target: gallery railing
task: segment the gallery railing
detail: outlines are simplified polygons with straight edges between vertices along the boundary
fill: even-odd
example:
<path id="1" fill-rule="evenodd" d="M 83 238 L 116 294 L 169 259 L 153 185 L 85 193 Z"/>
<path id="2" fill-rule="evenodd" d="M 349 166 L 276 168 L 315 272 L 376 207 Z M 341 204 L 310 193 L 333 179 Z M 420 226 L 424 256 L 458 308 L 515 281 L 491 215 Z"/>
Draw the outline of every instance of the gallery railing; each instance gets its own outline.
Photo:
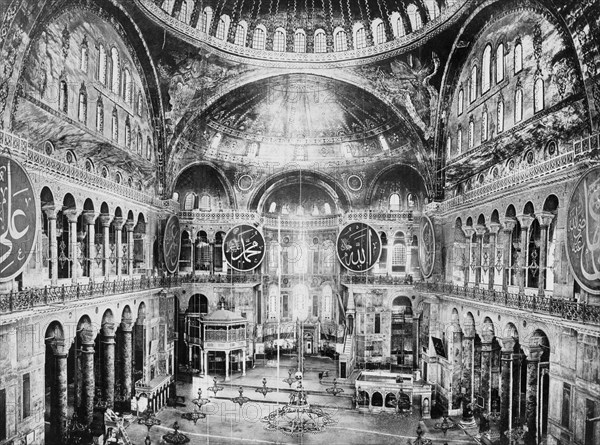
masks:
<path id="1" fill-rule="evenodd" d="M 341 284 L 351 284 L 388 285 L 409 285 L 413 284 L 412 276 L 408 275 L 404 276 L 376 275 L 354 275 L 346 274 L 341 276 Z"/>
<path id="2" fill-rule="evenodd" d="M 210 274 L 203 273 L 199 274 L 188 274 L 179 276 L 179 281 L 182 283 L 206 283 L 229 284 L 238 284 L 257 283 L 261 282 L 262 276 L 259 274 L 246 274 L 242 275 L 234 274 L 235 275 L 227 274 Z"/>
<path id="3" fill-rule="evenodd" d="M 116 295 L 154 289 L 178 287 L 181 281 L 176 275 L 171 277 L 142 277 L 138 279 L 121 280 L 56 286 L 50 286 L 0 294 L 0 314 L 22 311 L 53 304 L 85 300 L 106 296 Z"/>
<path id="4" fill-rule="evenodd" d="M 436 282 L 417 282 L 415 286 L 415 290 L 461 297 L 471 300 L 499 306 L 559 317 L 563 319 L 592 324 L 600 324 L 600 306 L 545 296 L 518 294 L 508 292 L 467 287 L 450 283 Z"/>

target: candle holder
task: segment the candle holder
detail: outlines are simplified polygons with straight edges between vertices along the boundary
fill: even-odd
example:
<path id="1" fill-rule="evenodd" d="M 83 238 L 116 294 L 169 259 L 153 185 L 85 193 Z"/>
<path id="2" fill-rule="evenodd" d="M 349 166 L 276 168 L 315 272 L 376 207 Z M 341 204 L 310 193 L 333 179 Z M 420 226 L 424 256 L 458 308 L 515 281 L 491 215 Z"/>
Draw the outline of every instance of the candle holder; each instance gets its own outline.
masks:
<path id="1" fill-rule="evenodd" d="M 232 398 L 231 400 L 233 403 L 237 403 L 241 407 L 246 403 L 250 401 L 251 400 L 247 397 L 243 396 L 243 387 L 240 386 L 238 390 L 240 396 Z"/>
<path id="2" fill-rule="evenodd" d="M 213 386 L 207 388 L 208 391 L 212 391 L 213 392 L 215 397 L 219 391 L 221 391 L 225 388 L 221 385 L 218 385 L 217 378 L 218 377 L 214 377 L 213 380 Z"/>
<path id="3" fill-rule="evenodd" d="M 269 393 L 274 391 L 274 389 L 267 387 L 267 382 L 266 378 L 263 378 L 262 381 L 262 385 L 264 385 L 260 388 L 256 388 L 255 391 L 255 392 L 263 394 L 263 395 L 266 399 L 266 395 Z"/>
<path id="4" fill-rule="evenodd" d="M 342 388 L 338 388 L 337 385 L 337 380 L 335 377 L 333 380 L 333 387 L 330 387 L 326 389 L 326 392 L 334 396 L 336 396 L 344 392 L 344 389 Z"/>

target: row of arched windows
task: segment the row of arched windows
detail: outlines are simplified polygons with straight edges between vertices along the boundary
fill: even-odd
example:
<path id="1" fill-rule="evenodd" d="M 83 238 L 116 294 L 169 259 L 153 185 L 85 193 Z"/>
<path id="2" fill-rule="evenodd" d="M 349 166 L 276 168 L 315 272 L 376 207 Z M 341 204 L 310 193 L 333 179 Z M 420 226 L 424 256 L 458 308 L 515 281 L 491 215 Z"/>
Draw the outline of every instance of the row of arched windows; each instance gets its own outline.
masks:
<path id="1" fill-rule="evenodd" d="M 419 30 L 423 25 L 423 14 L 416 5 L 412 3 L 406 7 L 406 18 L 396 11 L 391 14 L 389 20 L 390 31 L 394 38 L 400 38 L 408 33 Z M 371 34 L 373 38 L 373 45 L 378 45 L 384 43 L 388 40 L 385 24 L 380 17 L 371 22 Z M 265 25 L 259 24 L 253 31 L 251 38 L 251 45 L 253 49 L 266 50 L 266 37 L 267 31 Z M 368 46 L 366 29 L 362 23 L 355 23 L 352 34 L 354 49 L 360 49 Z M 211 33 L 213 11 L 212 7 L 205 7 L 200 15 L 196 24 L 196 28 L 207 34 Z M 223 14 L 216 25 L 215 38 L 222 40 L 229 40 L 231 20 L 230 15 Z M 240 20 L 232 36 L 233 43 L 239 46 L 246 46 L 248 39 L 248 23 L 244 20 Z M 347 31 L 341 27 L 334 29 L 333 38 L 333 51 L 348 51 Z M 287 37 L 285 28 L 276 28 L 273 37 L 273 51 L 280 52 L 287 52 Z M 193 0 L 184 0 L 175 18 L 192 26 L 191 19 L 194 4 Z M 306 33 L 302 28 L 294 31 L 293 52 L 302 53 L 307 52 Z M 327 42 L 325 30 L 317 29 L 314 34 L 314 53 L 327 53 Z M 440 15 L 440 8 L 437 0 L 423 0 L 430 20 L 436 20 Z M 169 15 L 173 15 L 175 0 L 163 0 L 162 7 Z M 446 0 L 445 5 L 452 6 L 455 0 Z"/>
<path id="2" fill-rule="evenodd" d="M 99 44 L 98 65 L 97 80 L 112 92 L 120 97 L 126 104 L 135 109 L 135 113 L 141 117 L 143 102 L 141 90 L 138 92 L 134 103 L 133 81 L 131 73 L 128 67 L 120 67 L 121 63 L 118 49 L 114 47 L 110 48 L 110 58 L 109 53 L 103 44 Z M 87 55 L 87 47 L 85 51 Z M 82 58 L 84 57 L 82 51 Z"/>

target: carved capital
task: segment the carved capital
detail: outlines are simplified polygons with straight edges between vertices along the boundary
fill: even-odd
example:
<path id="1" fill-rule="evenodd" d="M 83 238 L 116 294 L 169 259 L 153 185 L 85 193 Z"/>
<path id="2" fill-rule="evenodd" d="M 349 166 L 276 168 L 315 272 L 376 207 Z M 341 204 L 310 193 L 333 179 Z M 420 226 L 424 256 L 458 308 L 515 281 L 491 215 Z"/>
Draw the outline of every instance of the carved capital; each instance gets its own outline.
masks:
<path id="1" fill-rule="evenodd" d="M 98 214 L 93 211 L 87 210 L 86 209 L 83 213 L 84 224 L 88 225 L 92 225 L 96 222 L 95 221 L 98 216 Z"/>
<path id="2" fill-rule="evenodd" d="M 100 214 L 100 216 L 99 216 L 102 227 L 109 227 L 112 220 L 112 216 L 108 214 Z"/>
<path id="3" fill-rule="evenodd" d="M 521 215 L 516 217 L 521 225 L 521 229 L 524 230 L 528 229 L 534 220 L 535 218 L 531 215 Z"/>
<path id="4" fill-rule="evenodd" d="M 125 222 L 124 226 L 126 231 L 129 232 L 133 232 L 133 231 L 135 227 L 135 222 L 129 220 Z"/>
<path id="5" fill-rule="evenodd" d="M 497 235 L 497 234 L 501 228 L 501 225 L 498 223 L 490 223 L 489 227 L 488 227 L 490 235 Z"/>
<path id="6" fill-rule="evenodd" d="M 480 237 L 482 237 L 487 232 L 487 228 L 485 225 L 481 224 L 477 224 L 475 227 L 475 232 L 477 232 L 477 236 Z"/>
<path id="7" fill-rule="evenodd" d="M 133 329 L 133 326 L 134 324 L 132 320 L 125 320 L 121 322 L 120 327 L 123 332 L 126 332 L 131 333 Z"/>
<path id="8" fill-rule="evenodd" d="M 63 339 L 52 339 L 47 341 L 47 343 L 51 348 L 55 356 L 59 356 L 66 355 L 68 351 L 67 350 L 65 346 L 65 343 Z"/>
<path id="9" fill-rule="evenodd" d="M 462 229 L 466 237 L 470 240 L 472 236 L 475 232 L 475 229 L 471 226 L 464 226 Z"/>
<path id="10" fill-rule="evenodd" d="M 82 212 L 82 210 L 76 209 L 68 209 L 63 212 L 65 216 L 66 216 L 69 223 L 77 223 L 78 218 Z"/>
<path id="11" fill-rule="evenodd" d="M 504 225 L 503 231 L 507 233 L 511 233 L 514 229 L 516 225 L 516 219 L 512 217 L 506 217 L 503 222 L 503 227 Z"/>
<path id="12" fill-rule="evenodd" d="M 545 228 L 549 226 L 553 220 L 555 216 L 553 213 L 543 211 L 540 213 L 535 215 L 539 223 L 542 228 Z"/>
<path id="13" fill-rule="evenodd" d="M 122 230 L 123 227 L 126 221 L 125 220 L 123 217 L 115 217 L 112 222 L 115 229 L 118 230 Z"/>
<path id="14" fill-rule="evenodd" d="M 502 347 L 502 352 L 508 352 L 512 353 L 514 349 L 515 343 L 516 345 L 516 340 L 514 337 L 510 336 L 509 337 L 499 338 L 498 339 L 498 340 Z"/>
<path id="15" fill-rule="evenodd" d="M 43 207 L 42 205 L 42 210 L 46 215 L 48 219 L 54 219 L 54 221 L 57 217 L 57 214 L 60 209 L 59 207 L 52 205 L 44 205 Z"/>
<path id="16" fill-rule="evenodd" d="M 106 337 L 113 337 L 115 333 L 115 323 L 111 322 L 106 322 L 102 324 L 102 328 L 101 331 L 103 336 Z"/>
<path id="17" fill-rule="evenodd" d="M 543 353 L 543 348 L 540 346 L 523 346 L 523 350 L 529 362 L 533 362 L 537 361 L 539 362 Z"/>

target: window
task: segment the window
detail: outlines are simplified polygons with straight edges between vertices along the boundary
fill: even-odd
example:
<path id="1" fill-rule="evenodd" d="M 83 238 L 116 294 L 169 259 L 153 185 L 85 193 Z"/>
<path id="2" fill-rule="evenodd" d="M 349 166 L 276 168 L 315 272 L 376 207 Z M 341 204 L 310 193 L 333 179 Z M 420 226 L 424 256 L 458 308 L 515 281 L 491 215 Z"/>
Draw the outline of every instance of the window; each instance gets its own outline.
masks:
<path id="1" fill-rule="evenodd" d="M 317 295 L 313 295 L 312 302 L 312 316 L 314 317 L 318 317 L 319 313 L 318 308 L 319 304 L 318 303 L 318 297 Z"/>
<path id="2" fill-rule="evenodd" d="M 202 32 L 207 33 L 209 32 L 213 13 L 212 8 L 208 7 L 206 7 L 203 11 L 201 18 L 200 22 L 199 20 L 200 29 Z"/>
<path id="3" fill-rule="evenodd" d="M 199 208 L 205 210 L 210 210 L 210 196 L 205 194 L 200 199 Z"/>
<path id="4" fill-rule="evenodd" d="M 482 93 L 486 92 L 490 89 L 492 76 L 491 59 L 492 47 L 488 44 L 484 50 L 482 62 Z"/>
<path id="5" fill-rule="evenodd" d="M 354 37 L 354 45 L 356 50 L 361 49 L 366 47 L 367 46 L 366 39 L 366 35 L 364 27 L 361 25 L 357 27 L 356 26 Z"/>
<path id="6" fill-rule="evenodd" d="M 534 85 L 534 112 L 538 112 L 544 109 L 544 79 L 540 76 L 536 78 Z"/>
<path id="7" fill-rule="evenodd" d="M 132 80 L 130 72 L 128 68 L 123 69 L 123 76 L 122 95 L 123 99 L 131 106 L 133 102 L 132 95 L 133 97 L 132 90 Z"/>
<path id="8" fill-rule="evenodd" d="M 396 236 L 395 244 L 393 245 L 392 256 L 392 272 L 405 272 L 406 266 L 406 247 L 404 243 L 404 237 L 402 233 L 401 237 Z"/>
<path id="9" fill-rule="evenodd" d="M 111 91 L 116 94 L 119 95 L 120 77 L 120 61 L 119 54 L 117 49 L 113 47 L 111 50 L 112 75 L 111 80 Z"/>
<path id="10" fill-rule="evenodd" d="M 440 10 L 436 0 L 425 0 L 425 4 L 427 8 L 429 15 L 430 20 L 435 20 L 440 14 Z"/>
<path id="11" fill-rule="evenodd" d="M 326 202 L 324 205 L 324 214 L 327 215 L 331 215 L 332 213 L 330 204 Z"/>
<path id="12" fill-rule="evenodd" d="M 269 213 L 275 213 L 277 206 L 276 202 L 272 202 L 270 205 L 269 209 Z"/>
<path id="13" fill-rule="evenodd" d="M 339 29 L 335 32 L 334 37 L 334 50 L 335 52 L 346 51 L 347 49 L 347 41 L 346 36 L 347 36 L 346 32 L 342 29 Z"/>
<path id="14" fill-rule="evenodd" d="M 162 4 L 162 8 L 166 13 L 170 15 L 172 12 L 172 11 L 174 4 L 174 0 L 164 0 Z"/>
<path id="15" fill-rule="evenodd" d="M 141 156 L 143 152 L 142 145 L 142 136 L 140 131 L 138 129 L 137 135 L 136 146 L 137 150 L 137 154 Z"/>
<path id="16" fill-rule="evenodd" d="M 229 30 L 230 18 L 228 15 L 222 15 L 219 21 L 216 32 L 216 38 L 222 40 L 227 40 L 228 30 Z"/>
<path id="17" fill-rule="evenodd" d="M 126 118 L 125 127 L 125 144 L 126 148 L 131 149 L 131 127 L 129 117 Z"/>
<path id="18" fill-rule="evenodd" d="M 68 112 L 68 88 L 66 80 L 62 80 L 60 81 L 59 90 L 59 111 L 62 111 L 66 113 Z"/>
<path id="19" fill-rule="evenodd" d="M 457 111 L 459 116 L 462 115 L 462 114 L 464 110 L 464 92 L 462 88 L 459 91 L 458 95 L 457 104 Z"/>
<path id="20" fill-rule="evenodd" d="M 381 333 L 381 317 L 380 313 L 375 313 L 374 333 L 377 334 Z"/>
<path id="21" fill-rule="evenodd" d="M 286 39 L 285 32 L 282 28 L 278 28 L 275 32 L 275 34 L 273 40 L 273 51 L 280 52 L 284 52 L 286 48 Z"/>
<path id="22" fill-rule="evenodd" d="M 264 50 L 265 48 L 265 31 L 264 26 L 260 25 L 254 30 L 252 47 L 255 49 L 260 50 Z"/>
<path id="23" fill-rule="evenodd" d="M 106 51 L 103 45 L 101 43 L 99 46 L 98 75 L 97 76 L 101 84 L 106 85 L 106 81 L 107 57 Z"/>
<path id="24" fill-rule="evenodd" d="M 397 37 L 401 37 L 406 35 L 406 31 L 404 23 L 403 18 L 398 14 L 394 22 L 394 28 L 395 36 Z"/>
<path id="25" fill-rule="evenodd" d="M 114 108 L 112 114 L 112 138 L 115 143 L 118 143 L 118 133 L 119 135 L 118 128 L 118 116 L 116 108 Z"/>
<path id="26" fill-rule="evenodd" d="M 80 61 L 80 69 L 85 73 L 87 73 L 88 67 L 88 61 L 89 53 L 87 39 L 88 38 L 84 37 L 81 48 Z"/>
<path id="27" fill-rule="evenodd" d="M 23 375 L 22 386 L 22 418 L 24 419 L 28 418 L 31 414 L 31 393 L 30 376 L 29 372 Z"/>
<path id="28" fill-rule="evenodd" d="M 504 52 L 504 46 L 501 42 L 496 49 L 496 82 L 498 83 L 504 80 L 505 63 Z"/>
<path id="29" fill-rule="evenodd" d="M 306 35 L 304 31 L 302 30 L 297 30 L 294 36 L 294 51 L 297 53 L 305 53 L 306 51 Z"/>
<path id="30" fill-rule="evenodd" d="M 497 110 L 497 132 L 498 134 L 503 132 L 504 128 L 504 100 L 501 96 L 498 101 Z"/>
<path id="31" fill-rule="evenodd" d="M 289 306 L 288 295 L 286 294 L 282 294 L 281 299 L 282 297 L 282 310 L 281 317 L 283 318 L 287 318 L 289 315 Z"/>
<path id="32" fill-rule="evenodd" d="M 104 110 L 102 101 L 100 96 L 97 102 L 96 109 L 96 131 L 101 132 L 103 132 L 104 126 Z"/>
<path id="33" fill-rule="evenodd" d="M 521 121 L 523 117 L 523 93 L 522 88 L 518 87 L 515 93 L 515 112 L 514 118 L 515 116 L 515 123 L 517 123 Z"/>
<path id="34" fill-rule="evenodd" d="M 462 129 L 459 125 L 459 127 L 457 131 L 457 154 L 460 154 L 462 151 Z"/>
<path id="35" fill-rule="evenodd" d="M 146 156 L 147 160 L 151 160 L 152 154 L 152 146 L 150 138 L 148 136 L 146 146 Z"/>
<path id="36" fill-rule="evenodd" d="M 389 203 L 389 207 L 390 211 L 400 211 L 400 198 L 399 194 L 395 193 L 394 192 L 391 196 L 390 194 Z"/>
<path id="37" fill-rule="evenodd" d="M 523 62 L 523 51 L 521 42 L 518 40 L 515 45 L 514 54 L 514 72 L 515 74 L 521 71 L 522 70 Z"/>
<path id="38" fill-rule="evenodd" d="M 447 156 L 450 157 L 451 153 L 452 144 L 451 137 L 448 137 L 447 140 L 446 144 Z"/>
<path id="39" fill-rule="evenodd" d="M 184 0 L 181 6 L 178 19 L 183 22 L 187 24 L 191 23 L 190 22 L 190 18 L 193 10 L 193 5 L 190 0 Z"/>
<path id="40" fill-rule="evenodd" d="M 482 116 L 482 135 L 481 140 L 486 142 L 489 136 L 489 118 L 488 114 L 487 107 L 484 107 L 484 110 Z"/>
<path id="41" fill-rule="evenodd" d="M 381 44 L 386 42 L 385 27 L 384 23 L 380 20 L 379 21 L 375 26 L 374 33 L 374 44 L 377 45 Z M 365 44 L 366 46 L 366 41 Z"/>
<path id="42" fill-rule="evenodd" d="M 79 122 L 85 124 L 87 119 L 87 94 L 84 86 L 82 85 L 79 95 L 78 118 Z"/>
<path id="43" fill-rule="evenodd" d="M 317 53 L 325 53 L 326 51 L 326 37 L 325 32 L 321 29 L 320 29 L 315 32 L 314 39 L 314 52 Z"/>
<path id="44" fill-rule="evenodd" d="M 561 425 L 565 428 L 570 430 L 570 423 L 571 401 L 571 385 L 567 383 L 563 383 L 562 409 L 561 421 Z"/>
<path id="45" fill-rule="evenodd" d="M 196 195 L 193 193 L 189 193 L 185 196 L 184 205 L 184 210 L 192 210 L 194 207 Z"/>
<path id="46" fill-rule="evenodd" d="M 247 24 L 245 21 L 242 21 L 237 25 L 234 43 L 239 46 L 245 46 L 246 44 L 247 32 Z"/>
<path id="47" fill-rule="evenodd" d="M 137 112 L 138 116 L 141 116 L 142 112 L 143 104 L 142 93 L 140 92 L 138 92 L 137 97 Z"/>
<path id="48" fill-rule="evenodd" d="M 469 149 L 472 149 L 474 146 L 474 121 L 472 117 L 471 118 L 469 122 L 468 144 Z"/>
<path id="49" fill-rule="evenodd" d="M 477 97 L 477 83 L 478 69 L 476 65 L 474 65 L 471 70 L 470 85 L 470 91 L 469 98 L 471 103 L 475 101 Z"/>
<path id="50" fill-rule="evenodd" d="M 421 16 L 418 9 L 416 5 L 412 4 L 410 4 L 407 8 L 406 10 L 409 17 L 409 19 L 411 26 L 413 32 L 416 31 L 422 27 L 422 21 Z"/>

